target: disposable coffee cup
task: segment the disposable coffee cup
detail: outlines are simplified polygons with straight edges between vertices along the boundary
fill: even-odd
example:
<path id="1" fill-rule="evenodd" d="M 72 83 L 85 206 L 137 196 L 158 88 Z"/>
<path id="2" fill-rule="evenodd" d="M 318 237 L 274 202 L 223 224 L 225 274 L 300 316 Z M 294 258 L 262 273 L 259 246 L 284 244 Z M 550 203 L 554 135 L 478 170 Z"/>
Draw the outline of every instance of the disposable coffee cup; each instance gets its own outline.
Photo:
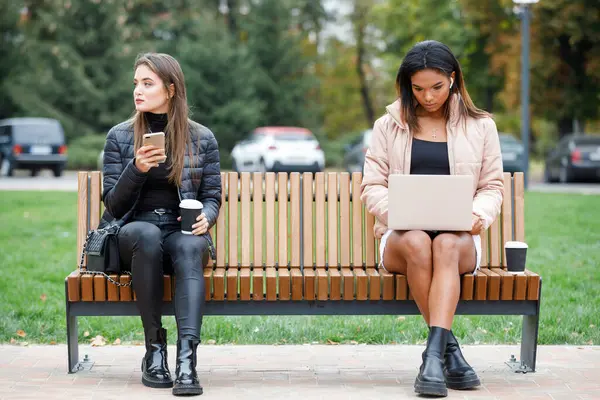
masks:
<path id="1" fill-rule="evenodd" d="M 180 202 L 181 228 L 181 233 L 191 235 L 193 230 L 192 225 L 197 222 L 197 217 L 202 213 L 203 207 L 202 203 L 200 201 L 192 199 L 185 199 Z"/>
<path id="2" fill-rule="evenodd" d="M 524 274 L 526 263 L 526 257 L 528 246 L 526 243 L 518 241 L 509 241 L 505 243 L 505 252 L 506 256 L 507 272 L 514 274 Z"/>

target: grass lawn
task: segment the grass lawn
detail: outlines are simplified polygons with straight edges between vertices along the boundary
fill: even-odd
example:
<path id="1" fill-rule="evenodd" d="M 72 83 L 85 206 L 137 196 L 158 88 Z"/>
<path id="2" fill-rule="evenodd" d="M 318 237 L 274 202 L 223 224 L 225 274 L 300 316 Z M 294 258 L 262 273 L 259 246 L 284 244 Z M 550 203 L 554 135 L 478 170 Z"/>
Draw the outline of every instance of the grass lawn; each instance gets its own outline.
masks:
<path id="1" fill-rule="evenodd" d="M 0 342 L 59 343 L 66 342 L 64 304 L 64 277 L 76 267 L 76 193 L 52 192 L 5 192 L 0 197 L 0 324 Z M 540 344 L 600 344 L 600 218 L 600 197 L 564 194 L 526 193 L 526 234 L 529 245 L 528 267 L 544 277 L 540 333 Z M 309 316 L 287 317 L 207 317 L 203 322 L 203 342 L 250 344 L 301 343 L 422 343 L 426 337 L 425 325 L 419 316 L 381 316 L 349 317 Z M 464 343 L 519 343 L 521 322 L 520 317 L 472 317 L 460 316 L 455 319 L 454 329 Z M 100 334 L 111 344 L 117 337 L 124 343 L 138 343 L 143 341 L 141 323 L 137 317 L 79 317 L 80 339 L 83 343 Z M 175 341 L 176 331 L 173 317 L 164 317 L 171 344 Z"/>

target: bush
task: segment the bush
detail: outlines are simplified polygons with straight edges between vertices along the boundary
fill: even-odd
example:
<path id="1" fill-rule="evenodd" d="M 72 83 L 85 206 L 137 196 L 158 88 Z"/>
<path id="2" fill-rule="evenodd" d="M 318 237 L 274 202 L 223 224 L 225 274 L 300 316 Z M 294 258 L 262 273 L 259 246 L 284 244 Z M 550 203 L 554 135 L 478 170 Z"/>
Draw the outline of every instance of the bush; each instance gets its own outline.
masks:
<path id="1" fill-rule="evenodd" d="M 68 151 L 67 169 L 76 170 L 98 170 L 98 156 L 104 147 L 106 136 L 101 134 L 95 134 L 93 135 L 87 135 L 76 138 L 69 144 Z"/>

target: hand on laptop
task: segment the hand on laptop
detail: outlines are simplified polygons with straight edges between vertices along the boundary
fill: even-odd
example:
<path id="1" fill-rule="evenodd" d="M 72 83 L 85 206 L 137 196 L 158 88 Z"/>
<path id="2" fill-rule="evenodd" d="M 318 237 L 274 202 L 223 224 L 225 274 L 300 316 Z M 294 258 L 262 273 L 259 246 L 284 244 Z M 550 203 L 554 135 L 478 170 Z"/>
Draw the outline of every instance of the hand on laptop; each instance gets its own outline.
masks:
<path id="1" fill-rule="evenodd" d="M 478 235 L 481 231 L 483 227 L 482 221 L 481 221 L 480 217 L 474 214 L 473 213 L 472 220 L 472 228 L 470 232 L 470 234 L 474 235 Z"/>

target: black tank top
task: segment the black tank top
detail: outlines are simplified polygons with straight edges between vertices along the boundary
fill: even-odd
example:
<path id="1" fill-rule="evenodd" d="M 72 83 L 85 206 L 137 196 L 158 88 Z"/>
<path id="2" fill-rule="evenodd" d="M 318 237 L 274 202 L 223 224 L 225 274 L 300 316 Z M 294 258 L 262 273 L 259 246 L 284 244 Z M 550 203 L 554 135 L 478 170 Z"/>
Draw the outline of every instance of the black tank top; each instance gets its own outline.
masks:
<path id="1" fill-rule="evenodd" d="M 450 173 L 447 142 L 435 142 L 422 140 L 413 138 L 411 160 L 410 174 L 444 175 L 449 175 Z"/>

